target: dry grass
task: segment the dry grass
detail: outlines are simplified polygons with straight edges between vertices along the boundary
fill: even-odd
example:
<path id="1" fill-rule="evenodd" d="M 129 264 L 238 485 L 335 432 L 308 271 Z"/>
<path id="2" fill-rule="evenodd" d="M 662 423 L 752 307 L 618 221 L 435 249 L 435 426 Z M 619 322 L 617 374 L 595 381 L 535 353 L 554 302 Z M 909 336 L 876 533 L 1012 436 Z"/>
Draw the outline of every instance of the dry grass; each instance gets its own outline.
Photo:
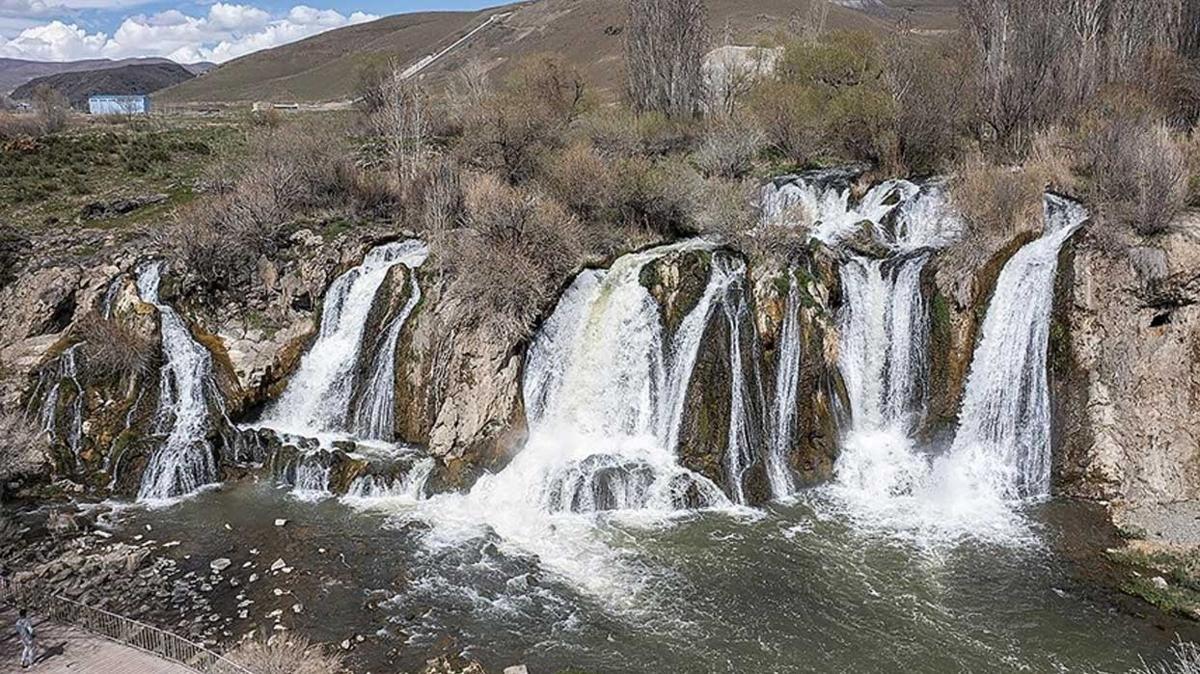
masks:
<path id="1" fill-rule="evenodd" d="M 1139 669 L 1134 670 L 1133 674 L 1200 674 L 1200 646 L 1194 643 L 1179 640 L 1172 649 L 1172 659 L 1152 666 L 1145 663 Z"/>
<path id="2" fill-rule="evenodd" d="M 272 636 L 268 639 L 263 636 L 251 641 L 244 642 L 226 656 L 231 660 L 258 674 L 338 674 L 347 671 L 341 657 L 336 654 L 332 654 L 319 645 L 313 645 L 306 637 L 289 634 Z"/>

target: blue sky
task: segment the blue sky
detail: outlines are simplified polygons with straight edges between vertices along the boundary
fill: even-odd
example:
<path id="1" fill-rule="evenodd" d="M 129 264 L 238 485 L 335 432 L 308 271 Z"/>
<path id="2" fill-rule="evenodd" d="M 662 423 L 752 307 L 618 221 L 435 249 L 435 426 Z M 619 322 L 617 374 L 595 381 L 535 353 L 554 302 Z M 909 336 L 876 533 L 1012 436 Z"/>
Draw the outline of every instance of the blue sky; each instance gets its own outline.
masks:
<path id="1" fill-rule="evenodd" d="M 461 0 L 355 0 L 351 2 L 325 2 L 321 0 L 226 0 L 219 2 L 167 2 L 159 0 L 0 0 L 0 57 L 61 61 L 88 58 L 122 58 L 136 56 L 164 56 L 188 63 L 201 60 L 222 61 L 303 38 L 327 30 L 384 16 L 411 11 L 476 9 L 501 3 L 497 1 Z"/>

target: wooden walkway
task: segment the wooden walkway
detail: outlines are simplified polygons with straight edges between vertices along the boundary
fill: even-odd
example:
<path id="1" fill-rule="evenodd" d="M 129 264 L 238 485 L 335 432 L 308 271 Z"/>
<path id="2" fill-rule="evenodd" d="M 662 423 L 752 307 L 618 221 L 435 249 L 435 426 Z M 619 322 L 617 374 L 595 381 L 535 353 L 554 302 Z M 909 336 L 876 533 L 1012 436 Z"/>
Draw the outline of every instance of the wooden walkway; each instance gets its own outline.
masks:
<path id="1" fill-rule="evenodd" d="M 39 650 L 34 667 L 22 670 L 20 666 L 21 647 L 15 631 L 16 611 L 0 607 L 0 668 L 0 672 L 24 672 L 43 674 L 192 674 L 191 670 L 149 654 L 74 628 L 48 622 L 34 615 Z"/>

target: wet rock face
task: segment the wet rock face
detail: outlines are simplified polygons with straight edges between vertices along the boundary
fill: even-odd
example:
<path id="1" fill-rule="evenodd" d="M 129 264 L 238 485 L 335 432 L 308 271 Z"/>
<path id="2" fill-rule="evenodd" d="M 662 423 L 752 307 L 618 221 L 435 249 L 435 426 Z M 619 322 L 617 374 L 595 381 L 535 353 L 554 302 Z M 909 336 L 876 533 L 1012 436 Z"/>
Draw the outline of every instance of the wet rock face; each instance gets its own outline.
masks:
<path id="1" fill-rule="evenodd" d="M 1074 496 L 1117 501 L 1130 507 L 1200 498 L 1200 303 L 1200 245 L 1183 232 L 1164 235 L 1149 247 L 1109 251 L 1086 228 L 1064 254 L 1050 339 L 1050 357 L 1057 486 L 1061 492 Z"/>
<path id="2" fill-rule="evenodd" d="M 930 332 L 929 357 L 930 366 L 929 411 L 924 432 L 932 435 L 955 427 L 959 407 L 980 330 L 998 278 L 1008 260 L 1040 233 L 1025 229 L 1008 237 L 985 239 L 968 237 L 936 255 L 924 271 L 922 281 L 930 312 Z"/>

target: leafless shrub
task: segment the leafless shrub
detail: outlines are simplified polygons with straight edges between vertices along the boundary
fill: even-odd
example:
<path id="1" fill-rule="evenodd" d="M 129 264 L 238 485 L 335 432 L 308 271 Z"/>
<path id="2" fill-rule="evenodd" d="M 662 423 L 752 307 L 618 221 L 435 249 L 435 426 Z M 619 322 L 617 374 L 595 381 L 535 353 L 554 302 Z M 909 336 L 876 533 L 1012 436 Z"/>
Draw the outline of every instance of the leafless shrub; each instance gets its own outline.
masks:
<path id="1" fill-rule="evenodd" d="M 972 231 L 975 247 L 983 247 L 978 241 L 986 238 L 1007 238 L 1025 230 L 1036 230 L 1041 224 L 1044 184 L 1040 175 L 1014 167 L 995 165 L 976 155 L 967 158 L 959 167 L 951 184 L 951 196 L 955 205 L 963 215 Z"/>
<path id="2" fill-rule="evenodd" d="M 607 214 L 612 203 L 615 180 L 614 169 L 610 161 L 604 158 L 589 142 L 576 142 L 555 155 L 548 163 L 542 181 L 557 200 L 585 221 L 596 220 Z"/>
<path id="3" fill-rule="evenodd" d="M 576 125 L 578 132 L 599 153 L 608 158 L 627 158 L 639 153 L 642 147 L 639 120 L 632 111 L 622 108 L 612 108 L 606 107 L 594 111 L 580 118 Z"/>
<path id="4" fill-rule="evenodd" d="M 487 330 L 498 339 L 513 341 L 527 337 L 537 319 L 553 300 L 559 288 L 582 258 L 585 233 L 577 219 L 552 200 L 527 188 L 510 186 L 494 175 L 473 175 L 466 181 L 464 192 L 464 229 L 442 235 L 435 243 L 444 249 L 443 262 L 454 277 L 449 292 L 452 301 L 461 306 L 460 319 Z"/>
<path id="5" fill-rule="evenodd" d="M 967 84 L 968 79 L 959 53 L 951 42 L 927 47 L 906 33 L 896 32 L 882 47 L 884 82 L 894 102 L 894 122 L 900 160 L 908 170 L 920 172 L 937 172 L 945 169 L 947 164 L 954 161 L 966 129 L 971 98 Z"/>
<path id="6" fill-rule="evenodd" d="M 174 252 L 192 273 L 195 280 L 212 289 L 232 290 L 251 279 L 259 256 L 275 254 L 291 229 L 290 222 L 299 214 L 317 209 L 337 207 L 350 201 L 363 186 L 356 182 L 348 163 L 332 144 L 330 134 L 290 126 L 265 130 L 251 141 L 243 158 L 224 166 L 224 173 L 233 177 L 220 192 L 199 200 L 176 215 L 171 225 L 160 234 L 163 248 Z"/>
<path id="7" fill-rule="evenodd" d="M 35 115 L 9 112 L 1 112 L 0 117 L 0 141 L 13 141 L 19 139 L 35 138 L 42 135 L 44 127 L 41 121 Z"/>
<path id="8" fill-rule="evenodd" d="M 128 377 L 138 377 L 147 375 L 156 369 L 157 350 L 153 341 L 120 319 L 114 318 L 106 319 L 94 313 L 87 316 L 81 323 L 78 329 L 79 336 L 84 342 L 83 351 L 86 375 L 90 381 L 118 382 Z"/>
<path id="9" fill-rule="evenodd" d="M 754 230 L 758 224 L 757 212 L 754 204 L 758 186 L 756 181 L 748 180 L 741 181 L 716 178 L 705 179 L 692 217 L 699 231 L 716 235 L 731 240 L 736 240 Z"/>
<path id="10" fill-rule="evenodd" d="M 1088 121 L 1082 134 L 1088 173 L 1091 179 L 1092 201 L 1100 204 L 1106 218 L 1116 223 L 1127 224 L 1141 235 L 1162 234 L 1187 205 L 1190 173 L 1182 142 L 1178 141 L 1166 124 L 1144 115 L 1116 110 Z"/>
<path id="11" fill-rule="evenodd" d="M 822 133 L 820 106 L 812 91 L 796 83 L 779 81 L 767 83 L 757 87 L 750 100 L 750 109 L 764 132 L 769 144 L 777 153 L 799 165 L 805 165 L 813 155 L 819 152 Z"/>
<path id="12" fill-rule="evenodd" d="M 293 634 L 272 636 L 268 639 L 265 634 L 256 639 L 244 642 L 225 656 L 232 661 L 245 667 L 256 674 L 340 674 L 346 670 L 341 657 L 318 645 L 314 645 L 305 637 Z"/>
<path id="13" fill-rule="evenodd" d="M 688 118 L 697 113 L 703 99 L 703 60 L 709 48 L 707 28 L 707 10 L 703 0 L 630 0 L 626 52 L 628 90 L 635 109 L 640 112 L 657 111 L 676 118 Z"/>
<path id="14" fill-rule="evenodd" d="M 464 196 L 458 167 L 451 160 L 439 159 L 426 169 L 423 190 L 421 220 L 426 231 L 435 232 L 445 231 L 453 228 L 462 216 L 464 205 Z"/>
<path id="15" fill-rule="evenodd" d="M 694 217 L 704 188 L 703 179 L 689 163 L 673 159 L 650 160 L 639 156 L 618 163 L 615 168 L 616 207 L 619 213 L 619 222 L 628 227 L 642 229 L 662 235 L 676 236 L 695 234 L 698 230 Z"/>
<path id="16" fill-rule="evenodd" d="M 501 89 L 481 104 L 467 113 L 458 150 L 464 161 L 486 171 L 498 172 L 514 184 L 525 182 L 535 175 L 547 153 L 562 146 L 567 127 L 582 112 L 585 101 L 585 86 L 578 72 L 556 58 L 544 56 L 533 58 L 523 63 Z"/>
<path id="17" fill-rule="evenodd" d="M 752 119 L 737 117 L 715 119 L 710 122 L 706 129 L 695 159 L 700 170 L 708 177 L 740 178 L 750 171 L 756 158 L 765 145 L 765 136 Z"/>
<path id="18" fill-rule="evenodd" d="M 60 92 L 47 86 L 43 85 L 34 89 L 32 96 L 32 103 L 34 112 L 42 127 L 43 133 L 55 133 L 66 128 L 71 112 L 70 104 L 64 95 Z"/>

